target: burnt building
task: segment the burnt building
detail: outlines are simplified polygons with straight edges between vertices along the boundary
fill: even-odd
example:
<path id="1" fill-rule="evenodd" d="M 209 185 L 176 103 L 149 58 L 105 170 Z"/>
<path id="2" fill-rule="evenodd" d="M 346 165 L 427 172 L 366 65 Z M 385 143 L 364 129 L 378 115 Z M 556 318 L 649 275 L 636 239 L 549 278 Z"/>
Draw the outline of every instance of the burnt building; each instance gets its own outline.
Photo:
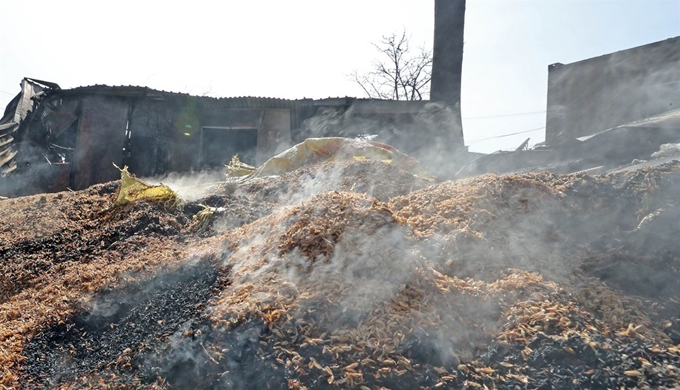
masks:
<path id="1" fill-rule="evenodd" d="M 252 97 L 221 98 L 201 97 L 134 86 L 110 86 L 100 85 L 63 89 L 56 84 L 28 78 L 22 81 L 22 90 L 8 106 L 0 124 L 1 163 L 0 194 L 13 196 L 41 192 L 85 188 L 93 184 L 118 179 L 119 173 L 112 164 L 129 166 L 130 171 L 141 177 L 162 175 L 169 172 L 185 172 L 222 169 L 235 154 L 245 163 L 257 165 L 281 151 L 310 137 L 375 135 L 379 140 L 421 158 L 427 164 L 433 145 L 449 148 L 456 140 L 440 131 L 441 123 L 452 120 L 451 110 L 444 106 L 424 101 L 393 101 L 349 98 L 307 99 L 294 100 Z"/>

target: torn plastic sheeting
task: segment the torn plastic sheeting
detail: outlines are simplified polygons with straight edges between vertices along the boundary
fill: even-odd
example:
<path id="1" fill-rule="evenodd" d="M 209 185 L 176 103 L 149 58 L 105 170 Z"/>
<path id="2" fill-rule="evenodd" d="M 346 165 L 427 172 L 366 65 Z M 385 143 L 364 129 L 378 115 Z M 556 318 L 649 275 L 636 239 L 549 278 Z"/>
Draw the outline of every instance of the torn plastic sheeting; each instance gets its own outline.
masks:
<path id="1" fill-rule="evenodd" d="M 393 165 L 414 175 L 428 179 L 433 179 L 418 161 L 389 145 L 374 141 L 337 137 L 329 137 L 325 138 L 310 138 L 269 159 L 257 169 L 247 174 L 245 170 L 231 170 L 228 176 L 235 177 L 242 176 L 244 180 L 252 178 L 278 175 L 295 170 L 306 165 L 313 164 L 323 161 L 345 161 L 355 159 L 360 160 L 364 159 L 379 160 Z"/>

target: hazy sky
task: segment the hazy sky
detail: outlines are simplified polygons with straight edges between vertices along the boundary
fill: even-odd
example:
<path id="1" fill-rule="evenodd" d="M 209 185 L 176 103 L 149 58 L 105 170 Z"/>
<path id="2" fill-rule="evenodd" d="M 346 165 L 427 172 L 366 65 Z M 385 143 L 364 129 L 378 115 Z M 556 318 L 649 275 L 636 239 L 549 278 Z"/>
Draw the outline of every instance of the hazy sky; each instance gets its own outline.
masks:
<path id="1" fill-rule="evenodd" d="M 157 89 L 220 97 L 249 95 L 288 98 L 343 96 L 361 96 L 361 90 L 348 79 L 351 70 L 366 68 L 377 55 L 371 44 L 382 36 L 406 28 L 411 35 L 413 45 L 432 46 L 434 4 L 433 0 L 290 0 L 194 1 L 180 2 L 147 0 L 102 2 L 98 1 L 22 1 L 0 0 L 0 108 L 18 93 L 21 78 L 29 77 L 56 82 L 63 88 L 97 84 L 120 85 L 145 85 Z M 680 36 L 680 0 L 467 0 L 462 101 L 465 139 L 471 150 L 485 152 L 516 147 L 529 136 L 532 144 L 543 140 L 545 121 L 548 64 L 557 62 L 568 63 L 673 37 Z M 485 139 L 532 129 L 536 131 L 508 137 Z"/>

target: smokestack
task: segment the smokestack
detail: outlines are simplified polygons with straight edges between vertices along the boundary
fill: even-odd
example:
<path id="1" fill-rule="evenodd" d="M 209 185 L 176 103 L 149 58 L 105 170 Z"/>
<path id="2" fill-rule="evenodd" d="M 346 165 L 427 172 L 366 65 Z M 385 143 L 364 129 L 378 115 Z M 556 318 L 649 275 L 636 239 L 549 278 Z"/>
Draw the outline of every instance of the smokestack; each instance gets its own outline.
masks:
<path id="1" fill-rule="evenodd" d="M 465 0 L 435 0 L 435 17 L 431 97 L 433 101 L 445 102 L 452 106 L 460 103 L 462 68 Z"/>
<path id="2" fill-rule="evenodd" d="M 462 122 L 460 113 L 461 79 L 462 75 L 463 43 L 465 6 L 465 0 L 435 0 L 435 14 L 433 60 L 431 88 L 431 101 L 446 103 L 455 112 L 456 122 L 452 130 L 455 140 L 461 139 L 459 147 L 463 146 Z"/>

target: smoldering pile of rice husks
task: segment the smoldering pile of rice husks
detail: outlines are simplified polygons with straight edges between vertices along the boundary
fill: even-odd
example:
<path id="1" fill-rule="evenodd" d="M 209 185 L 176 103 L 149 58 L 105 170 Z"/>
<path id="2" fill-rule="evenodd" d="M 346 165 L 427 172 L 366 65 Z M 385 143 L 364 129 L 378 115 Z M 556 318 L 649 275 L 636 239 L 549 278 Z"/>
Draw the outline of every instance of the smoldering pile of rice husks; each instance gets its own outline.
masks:
<path id="1" fill-rule="evenodd" d="M 548 389 L 675 388 L 680 385 L 680 268 L 679 213 L 680 166 L 673 164 L 646 170 L 605 176 L 534 174 L 502 176 L 488 175 L 452 182 L 430 183 L 382 162 L 324 163 L 277 177 L 211 189 L 203 199 L 174 208 L 143 201 L 103 211 L 115 200 L 117 183 L 102 184 L 80 192 L 43 195 L 0 201 L 0 385 L 9 388 L 137 388 L 360 389 L 509 388 Z M 205 210 L 215 210 L 199 221 L 197 215 Z"/>

